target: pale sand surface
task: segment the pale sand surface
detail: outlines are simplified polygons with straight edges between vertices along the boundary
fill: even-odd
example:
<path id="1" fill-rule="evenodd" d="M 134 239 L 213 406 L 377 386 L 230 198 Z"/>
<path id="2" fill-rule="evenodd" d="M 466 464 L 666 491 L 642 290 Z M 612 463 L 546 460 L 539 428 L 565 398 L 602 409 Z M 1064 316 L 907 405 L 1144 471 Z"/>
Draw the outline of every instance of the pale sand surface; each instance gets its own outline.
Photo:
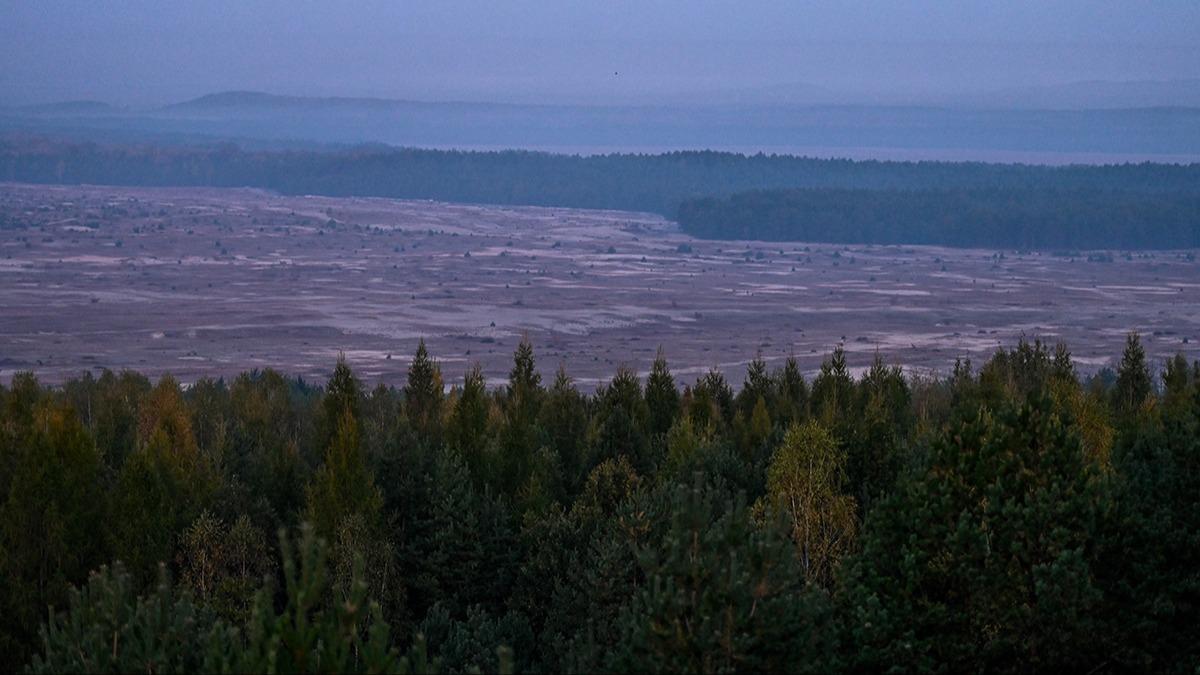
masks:
<path id="1" fill-rule="evenodd" d="M 609 378 L 621 363 L 645 372 L 661 344 L 675 372 L 688 382 L 713 365 L 724 369 L 736 385 L 757 350 L 774 366 L 793 353 L 809 372 L 841 341 L 855 369 L 867 365 L 876 353 L 911 370 L 947 372 L 957 356 L 980 362 L 999 344 L 1011 345 L 1022 335 L 1067 341 L 1083 371 L 1099 368 L 1119 357 L 1126 331 L 1140 330 L 1155 361 L 1179 351 L 1200 359 L 1200 265 L 1184 251 L 1114 252 L 1113 263 L 1033 253 L 929 247 L 699 241 L 656 215 L 557 208 L 484 206 L 366 198 L 290 197 L 246 189 L 71 187 L 0 184 L 0 380 L 30 368 L 49 383 L 98 367 L 133 368 L 155 376 L 168 371 L 185 382 L 267 366 L 322 381 L 342 351 L 365 381 L 400 384 L 418 337 L 423 336 L 444 367 L 447 382 L 459 382 L 469 362 L 479 360 L 493 385 L 504 379 L 519 335 L 529 333 L 546 380 L 561 361 L 585 388 Z"/>

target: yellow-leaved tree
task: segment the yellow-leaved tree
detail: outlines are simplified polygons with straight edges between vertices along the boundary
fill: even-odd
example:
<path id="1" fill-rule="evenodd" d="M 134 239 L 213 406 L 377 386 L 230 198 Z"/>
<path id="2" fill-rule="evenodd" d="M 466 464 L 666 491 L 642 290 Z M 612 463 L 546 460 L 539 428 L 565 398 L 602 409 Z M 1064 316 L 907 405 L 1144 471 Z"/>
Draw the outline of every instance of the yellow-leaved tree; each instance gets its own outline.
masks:
<path id="1" fill-rule="evenodd" d="M 768 469 L 768 504 L 778 513 L 784 514 L 791 524 L 792 536 L 798 548 L 798 554 L 808 582 L 827 585 L 831 582 L 838 563 L 853 547 L 857 530 L 856 502 L 853 497 L 842 492 L 845 476 L 846 457 L 833 436 L 825 427 L 814 421 L 793 425 L 774 454 Z"/>

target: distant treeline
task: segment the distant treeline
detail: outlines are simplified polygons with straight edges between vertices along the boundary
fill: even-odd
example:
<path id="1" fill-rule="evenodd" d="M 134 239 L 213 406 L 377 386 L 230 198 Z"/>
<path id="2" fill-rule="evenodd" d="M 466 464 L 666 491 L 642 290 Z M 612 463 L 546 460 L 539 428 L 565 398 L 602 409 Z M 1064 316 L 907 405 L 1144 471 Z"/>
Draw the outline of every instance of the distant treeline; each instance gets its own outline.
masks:
<path id="1" fill-rule="evenodd" d="M 966 188 L 913 190 L 814 189 L 749 191 L 724 198 L 704 198 L 685 201 L 676 216 L 686 232 L 700 238 L 787 241 L 813 241 L 854 244 L 910 244 L 1037 249 L 1060 248 L 1186 248 L 1200 246 L 1200 194 L 1184 192 L 1147 192 L 1090 188 L 1058 189 Z"/>
<path id="2" fill-rule="evenodd" d="M 889 241 L 975 244 L 980 236 L 945 236 L 946 230 L 957 233 L 965 222 L 977 232 L 1014 226 L 1046 236 L 1075 231 L 1045 245 L 1149 247 L 1194 246 L 1200 189 L 1200 165 L 1141 164 L 1055 167 L 974 163 L 851 161 L 772 155 L 745 155 L 708 151 L 588 156 L 562 155 L 522 151 L 484 152 L 427 150 L 374 146 L 332 151 L 298 150 L 246 150 L 232 144 L 208 146 L 116 145 L 23 139 L 0 141 L 0 180 L 41 183 L 159 186 L 251 186 L 285 193 L 430 199 L 462 202 L 640 210 L 681 217 L 692 232 L 722 238 L 748 236 L 771 239 L 805 237 L 836 241 Z M 808 190 L 809 192 L 756 193 L 722 200 L 749 190 Z M 1024 236 L 995 240 L 994 245 L 1019 245 Z M 1144 223 L 1154 226 L 1150 240 L 1139 235 Z"/>

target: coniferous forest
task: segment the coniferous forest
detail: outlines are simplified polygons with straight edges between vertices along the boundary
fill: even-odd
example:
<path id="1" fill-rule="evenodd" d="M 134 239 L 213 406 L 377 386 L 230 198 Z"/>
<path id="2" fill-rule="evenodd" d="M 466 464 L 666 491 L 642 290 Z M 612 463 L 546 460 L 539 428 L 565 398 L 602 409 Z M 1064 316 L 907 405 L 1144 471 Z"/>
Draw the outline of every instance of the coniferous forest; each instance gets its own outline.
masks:
<path id="1" fill-rule="evenodd" d="M 993 189 L 853 190 L 837 188 L 741 192 L 725 199 L 707 198 L 685 201 L 679 208 L 678 219 L 685 232 L 701 238 L 783 241 L 813 241 L 852 244 L 921 244 L 951 246 L 1016 248 L 1026 250 L 1065 248 L 1171 249 L 1200 247 L 1200 193 L 1151 194 L 1113 190 Z"/>
<path id="2" fill-rule="evenodd" d="M 573 385 L 568 364 L 550 375 L 526 340 L 517 349 L 508 381 L 494 387 L 475 366 L 457 387 L 421 343 L 404 382 L 367 388 L 341 360 L 323 385 L 265 370 L 185 385 L 128 371 L 88 374 L 51 388 L 22 373 L 0 390 L 0 655 L 4 671 L 227 672 L 318 670 L 328 672 L 788 671 L 1196 672 L 1200 655 L 1200 365 L 1180 358 L 1149 363 L 1136 335 L 1130 335 L 1117 369 L 1081 379 L 1066 346 L 1023 341 L 975 365 L 961 360 L 947 378 L 914 376 L 879 360 L 855 377 L 839 347 L 807 378 L 792 359 L 772 369 L 759 357 L 736 382 L 713 370 L 691 383 L 674 378 L 662 352 L 645 379 L 624 368 L 591 394 Z"/>
<path id="3" fill-rule="evenodd" d="M 38 183 L 161 186 L 260 187 L 288 194 L 389 197 L 467 202 L 649 211 L 679 221 L 685 232 L 703 238 L 878 244 L 894 243 L 1007 248 L 1172 249 L 1200 247 L 1200 164 L 1143 164 L 1046 166 L 968 162 L 860 161 L 706 151 L 582 156 L 523 151 L 484 152 L 398 148 L 381 145 L 325 149 L 253 150 L 230 143 L 207 145 L 132 143 L 119 144 L 0 138 L 0 180 Z"/>

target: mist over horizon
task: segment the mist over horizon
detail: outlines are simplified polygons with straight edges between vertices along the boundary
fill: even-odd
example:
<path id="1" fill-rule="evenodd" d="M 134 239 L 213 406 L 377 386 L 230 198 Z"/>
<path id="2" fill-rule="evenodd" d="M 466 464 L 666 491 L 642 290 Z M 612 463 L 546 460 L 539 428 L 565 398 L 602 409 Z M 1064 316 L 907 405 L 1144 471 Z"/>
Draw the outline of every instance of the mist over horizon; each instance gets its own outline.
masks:
<path id="1" fill-rule="evenodd" d="M 992 3 L 818 3 L 800 9 L 788 2 L 763 2 L 749 8 L 714 2 L 579 2 L 560 7 L 529 1 L 486 5 L 464 2 L 355 3 L 351 8 L 332 3 L 243 2 L 123 3 L 117 7 L 70 2 L 21 3 L 4 1 L 0 26 L 0 104 L 25 105 L 89 99 L 130 107 L 155 107 L 228 90 L 262 91 L 279 95 L 569 105 L 638 105 L 737 103 L 1110 107 L 1102 90 L 1191 81 L 1191 92 L 1178 101 L 1143 94 L 1140 105 L 1197 105 L 1199 4 L 1177 1 L 1140 5 L 1114 2 Z M 1059 101 L 1048 92 L 1082 87 L 1102 92 Z M 1139 97 L 1126 94 L 1116 105 L 1138 104 Z"/>

